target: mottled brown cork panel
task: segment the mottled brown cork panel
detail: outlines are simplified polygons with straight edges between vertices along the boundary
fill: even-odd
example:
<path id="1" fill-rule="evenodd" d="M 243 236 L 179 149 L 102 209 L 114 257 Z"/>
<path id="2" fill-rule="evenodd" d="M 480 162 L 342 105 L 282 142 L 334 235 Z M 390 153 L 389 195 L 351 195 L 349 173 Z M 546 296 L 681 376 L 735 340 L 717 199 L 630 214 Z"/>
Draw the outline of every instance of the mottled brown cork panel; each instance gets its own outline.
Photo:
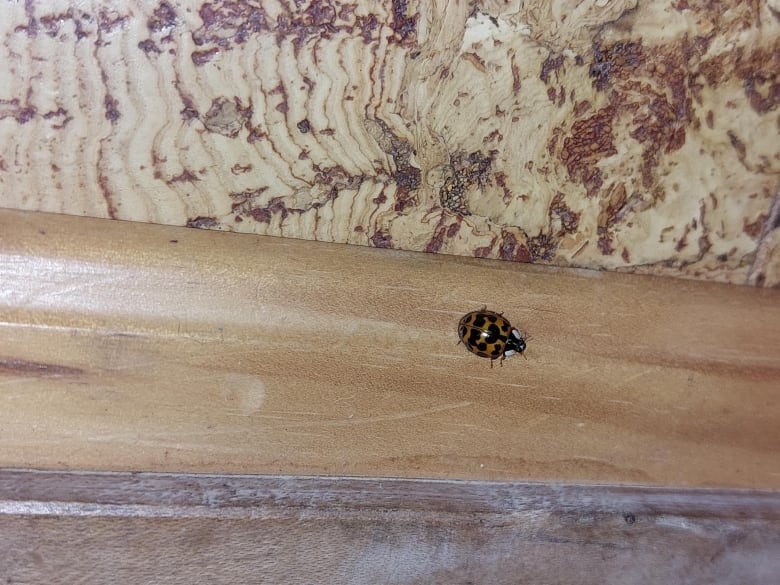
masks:
<path id="1" fill-rule="evenodd" d="M 780 5 L 775 1 L 722 6 L 698 0 L 579 2 L 572 1 L 444 3 L 399 0 L 365 3 L 326 1 L 243 2 L 73 3 L 30 1 L 1 7 L 0 38 L 6 56 L 0 67 L 0 206 L 487 258 L 640 272 L 777 287 L 778 223 L 770 214 L 780 180 Z"/>

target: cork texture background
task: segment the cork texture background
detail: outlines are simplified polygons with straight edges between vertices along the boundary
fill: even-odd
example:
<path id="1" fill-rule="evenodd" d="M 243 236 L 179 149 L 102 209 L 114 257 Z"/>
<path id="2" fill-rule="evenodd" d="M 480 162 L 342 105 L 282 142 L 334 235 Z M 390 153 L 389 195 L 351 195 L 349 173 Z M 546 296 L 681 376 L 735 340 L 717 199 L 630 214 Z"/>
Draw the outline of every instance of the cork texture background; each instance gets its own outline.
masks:
<path id="1" fill-rule="evenodd" d="M 780 286 L 780 0 L 716 3 L 693 0 L 448 2 L 437 0 L 366 2 L 309 1 L 211 2 L 80 2 L 30 0 L 0 5 L 0 206 L 5 207 L 508 260 L 660 274 L 764 286 Z"/>

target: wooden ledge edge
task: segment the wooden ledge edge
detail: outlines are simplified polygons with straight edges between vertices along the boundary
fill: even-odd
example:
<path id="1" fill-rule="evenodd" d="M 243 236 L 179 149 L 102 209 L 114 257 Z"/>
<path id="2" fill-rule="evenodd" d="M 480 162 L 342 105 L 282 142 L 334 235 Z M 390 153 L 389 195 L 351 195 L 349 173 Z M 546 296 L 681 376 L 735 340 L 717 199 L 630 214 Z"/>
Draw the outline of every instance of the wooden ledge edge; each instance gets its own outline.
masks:
<path id="1" fill-rule="evenodd" d="M 512 515 L 539 512 L 620 517 L 631 525 L 640 518 L 674 515 L 731 519 L 748 518 L 780 522 L 780 491 L 583 484 L 501 481 L 260 475 L 237 475 L 107 472 L 59 472 L 0 468 L 0 515 L 118 517 L 221 517 L 237 519 L 312 514 L 331 517 L 351 513 L 367 514 L 392 513 L 463 515 Z"/>
<path id="2" fill-rule="evenodd" d="M 134 473 L 50 472 L 0 469 L 0 568 L 7 583 L 133 584 L 146 582 L 232 584 L 245 581 L 248 574 L 255 583 L 380 583 L 446 585 L 457 583 L 572 583 L 606 585 L 632 583 L 771 583 L 780 570 L 780 492 L 504 482 L 335 477 L 313 477 Z"/>

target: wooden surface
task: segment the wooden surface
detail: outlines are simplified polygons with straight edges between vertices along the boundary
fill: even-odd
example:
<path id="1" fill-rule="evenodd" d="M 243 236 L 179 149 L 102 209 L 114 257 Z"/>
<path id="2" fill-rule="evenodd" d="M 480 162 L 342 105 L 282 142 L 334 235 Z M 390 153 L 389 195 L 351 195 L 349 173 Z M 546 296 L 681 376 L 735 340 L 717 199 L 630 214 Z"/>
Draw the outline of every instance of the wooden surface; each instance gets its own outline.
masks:
<path id="1" fill-rule="evenodd" d="M 0 466 L 29 468 L 311 474 L 565 481 L 780 489 L 780 292 L 725 285 L 552 268 L 64 216 L 3 211 L 0 222 Z M 530 337 L 526 361 L 516 355 L 495 369 L 457 345 L 456 325 L 461 314 L 485 304 L 504 314 Z"/>
<path id="2" fill-rule="evenodd" d="M 65 213 L 517 261 L 644 272 L 767 286 L 779 286 L 780 221 L 770 213 L 780 177 L 778 130 L 780 31 L 777 0 L 729 3 L 729 9 L 709 0 L 482 0 L 451 2 L 440 0 L 261 0 L 237 3 L 231 0 L 24 0 L 0 4 L 0 207 Z"/>
<path id="3" fill-rule="evenodd" d="M 597 585 L 659 583 L 767 585 L 780 573 L 780 495 L 773 493 L 594 486 L 374 479 L 360 479 L 36 473 L 0 470 L 0 576 L 4 583 L 91 584 L 174 584 L 295 583 L 431 585 L 575 583 Z"/>

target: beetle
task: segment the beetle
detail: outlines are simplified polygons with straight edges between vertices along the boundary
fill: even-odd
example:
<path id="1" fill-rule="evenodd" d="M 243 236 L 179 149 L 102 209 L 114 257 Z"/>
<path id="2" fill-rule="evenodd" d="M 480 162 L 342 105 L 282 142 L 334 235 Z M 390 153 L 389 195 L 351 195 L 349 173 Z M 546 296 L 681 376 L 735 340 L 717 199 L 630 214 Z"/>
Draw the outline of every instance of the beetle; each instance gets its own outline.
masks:
<path id="1" fill-rule="evenodd" d="M 524 355 L 526 348 L 526 341 L 517 329 L 500 313 L 488 310 L 485 306 L 479 310 L 469 312 L 461 318 L 458 325 L 459 343 L 463 343 L 469 351 L 480 357 L 489 358 L 492 368 L 494 360 L 499 359 L 499 364 L 503 365 L 504 359 L 517 353 Z"/>

